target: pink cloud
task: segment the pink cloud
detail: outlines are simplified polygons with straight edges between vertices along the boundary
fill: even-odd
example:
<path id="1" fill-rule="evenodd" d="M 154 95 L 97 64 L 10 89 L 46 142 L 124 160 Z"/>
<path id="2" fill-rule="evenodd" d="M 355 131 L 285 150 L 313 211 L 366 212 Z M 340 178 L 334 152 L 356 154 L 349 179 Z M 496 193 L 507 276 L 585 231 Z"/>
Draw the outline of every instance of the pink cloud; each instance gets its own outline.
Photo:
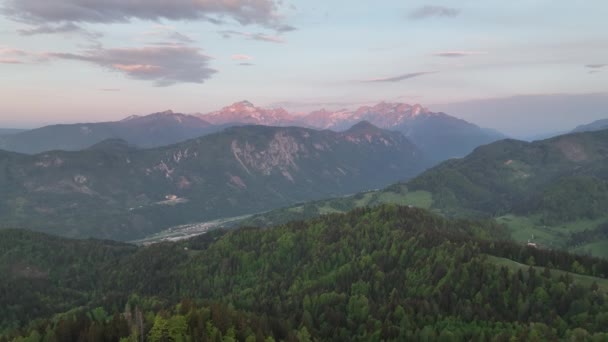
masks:
<path id="1" fill-rule="evenodd" d="M 121 72 L 134 79 L 153 81 L 159 86 L 166 86 L 178 83 L 202 83 L 213 76 L 217 71 L 208 66 L 211 57 L 206 55 L 198 48 L 183 46 L 150 46 L 141 48 L 114 48 L 110 49 L 96 48 L 86 51 L 80 54 L 66 53 L 49 53 L 47 58 L 74 60 L 92 63 L 116 71 Z"/>
<path id="2" fill-rule="evenodd" d="M 128 72 L 149 72 L 156 71 L 160 69 L 160 67 L 155 65 L 141 64 L 113 64 L 112 66 L 117 69 Z"/>
<path id="3" fill-rule="evenodd" d="M 18 56 L 25 56 L 27 53 L 25 51 L 18 49 L 7 47 L 0 47 L 0 56 L 5 56 L 9 55 Z"/>
<path id="4" fill-rule="evenodd" d="M 247 61 L 255 59 L 251 56 L 244 54 L 234 54 L 236 55 L 232 55 L 231 58 L 232 60 Z"/>
<path id="5" fill-rule="evenodd" d="M 29 58 L 31 54 L 28 53 L 22 50 L 4 46 L 0 46 L 0 64 L 22 64 L 26 62 Z"/>
<path id="6" fill-rule="evenodd" d="M 0 58 L 0 64 L 21 64 L 24 63 L 16 59 L 6 58 Z"/>

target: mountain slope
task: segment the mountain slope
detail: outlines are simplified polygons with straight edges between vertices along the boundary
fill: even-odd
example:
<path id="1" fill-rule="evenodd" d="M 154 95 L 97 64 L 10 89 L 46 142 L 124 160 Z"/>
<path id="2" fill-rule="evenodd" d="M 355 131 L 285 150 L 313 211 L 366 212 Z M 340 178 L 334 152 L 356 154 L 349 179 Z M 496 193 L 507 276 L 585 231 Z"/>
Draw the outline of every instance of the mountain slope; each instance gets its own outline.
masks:
<path id="1" fill-rule="evenodd" d="M 512 238 L 521 242 L 532 240 L 546 247 L 567 249 L 581 253 L 587 253 L 608 258 L 608 188 L 608 130 L 595 132 L 570 134 L 531 143 L 513 140 L 506 140 L 480 147 L 465 158 L 447 161 L 425 172 L 406 183 L 397 184 L 380 191 L 362 193 L 351 197 L 317 201 L 254 216 L 243 223 L 261 226 L 348 210 L 355 207 L 372 206 L 384 203 L 395 203 L 427 208 L 448 216 L 492 218 L 507 225 L 511 230 Z"/>
<path id="2" fill-rule="evenodd" d="M 16 129 L 4 128 L 0 128 L 0 136 L 3 135 L 10 135 L 19 133 L 25 131 L 25 129 Z"/>
<path id="3" fill-rule="evenodd" d="M 162 148 L 137 151 L 121 140 L 108 141 L 78 152 L 53 151 L 32 156 L 0 151 L 0 205 L 1 227 L 21 227 L 77 237 L 91 236 L 118 239 L 136 239 L 172 226 L 264 211 L 303 201 L 332 196 L 338 196 L 381 187 L 396 181 L 412 177 L 424 169 L 426 162 L 418 149 L 399 133 L 380 130 L 368 123 L 360 123 L 347 131 L 339 133 L 293 127 L 285 128 L 258 126 L 233 127 L 222 132 Z"/>
<path id="4" fill-rule="evenodd" d="M 121 121 L 79 124 L 52 125 L 7 136 L 0 137 L 0 149 L 8 150 L 23 153 L 33 154 L 53 150 L 65 150 L 69 151 L 80 150 L 107 139 L 115 138 L 124 140 L 139 147 L 153 147 L 167 145 L 211 133 L 222 129 L 194 116 L 166 111 L 144 116 L 132 116 Z"/>
<path id="5" fill-rule="evenodd" d="M 608 119 L 601 119 L 603 120 L 598 120 L 591 123 L 585 125 L 581 125 L 575 128 L 572 132 L 580 132 L 595 131 L 608 129 Z"/>
<path id="6" fill-rule="evenodd" d="M 606 186 L 608 179 L 608 130 L 592 133 L 572 134 L 530 143 L 513 140 L 506 140 L 478 148 L 466 158 L 447 162 L 425 173 L 407 184 L 411 190 L 425 190 L 433 193 L 434 207 L 446 211 L 463 210 L 494 215 L 500 215 L 505 213 L 540 214 L 548 221 L 562 221 L 580 218 L 593 218 L 604 212 L 605 205 L 608 205 L 608 190 Z"/>
<path id="7" fill-rule="evenodd" d="M 608 308 L 607 286 L 608 262 L 592 258 L 519 246 L 508 242 L 481 240 L 475 237 L 480 230 L 500 234 L 495 225 L 471 221 L 447 220 L 419 209 L 391 206 L 383 206 L 266 229 L 242 229 L 226 233 L 217 231 L 188 241 L 137 248 L 106 241 L 75 241 L 15 230 L 0 231 L 0 290 L 0 328 L 27 335 L 36 330 L 47 339 L 67 340 L 80 336 L 114 336 L 113 341 L 121 337 L 178 340 L 190 335 L 196 340 L 231 338 L 241 340 L 269 336 L 276 340 L 342 340 L 346 341 L 393 340 L 486 340 L 488 335 L 499 340 L 577 340 L 572 337 L 594 335 L 597 340 L 605 339 Z M 257 327 L 243 312 L 255 315 Z M 193 310 L 202 304 L 208 309 Z M 523 266 L 534 262 L 538 267 Z"/>
<path id="8" fill-rule="evenodd" d="M 354 111 L 342 110 L 336 112 L 320 111 L 314 112 L 301 119 L 301 122 L 312 127 L 337 130 L 343 129 L 358 121 L 365 120 L 381 128 L 395 130 L 401 132 L 420 148 L 428 156 L 436 161 L 440 161 L 456 157 L 461 157 L 472 151 L 475 147 L 504 138 L 504 136 L 492 131 L 482 129 L 475 125 L 448 115 L 444 113 L 434 113 L 419 105 L 411 105 L 400 103 L 383 103 L 372 106 L 364 106 Z"/>

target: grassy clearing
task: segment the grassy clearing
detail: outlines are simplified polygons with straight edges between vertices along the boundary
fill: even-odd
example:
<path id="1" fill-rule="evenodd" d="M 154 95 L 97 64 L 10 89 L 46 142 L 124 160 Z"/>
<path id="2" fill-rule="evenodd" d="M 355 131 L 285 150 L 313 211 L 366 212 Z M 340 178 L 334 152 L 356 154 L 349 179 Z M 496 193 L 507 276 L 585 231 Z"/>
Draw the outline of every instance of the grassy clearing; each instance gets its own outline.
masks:
<path id="1" fill-rule="evenodd" d="M 344 211 L 336 209 L 328 205 L 326 205 L 318 208 L 318 212 L 322 215 L 336 213 L 343 213 Z"/>
<path id="2" fill-rule="evenodd" d="M 568 274 L 571 275 L 574 281 L 586 287 L 590 287 L 595 281 L 601 290 L 608 292 L 608 279 L 589 276 L 581 275 L 556 269 L 551 269 L 551 273 L 552 277 L 556 278 L 562 275 Z M 503 258 L 487 255 L 488 261 L 496 265 L 501 266 L 505 266 L 514 272 L 519 270 L 526 271 L 529 269 L 529 265 L 522 264 L 509 259 Z M 538 272 L 544 272 L 544 267 L 533 267 Z"/>
<path id="3" fill-rule="evenodd" d="M 550 227 L 539 224 L 538 225 L 536 217 L 530 217 L 518 216 L 510 214 L 496 218 L 497 222 L 506 225 L 509 229 L 513 240 L 520 242 L 527 242 L 528 240 L 532 240 L 545 246 L 551 248 L 564 248 L 568 236 L 554 230 Z"/>
<path id="4" fill-rule="evenodd" d="M 507 226 L 509 229 L 513 240 L 524 243 L 530 240 L 540 244 L 544 247 L 558 249 L 566 249 L 570 234 L 587 230 L 592 230 L 608 219 L 605 217 L 593 220 L 581 220 L 550 226 L 542 224 L 538 215 L 530 216 L 519 216 L 510 214 L 496 218 L 496 221 Z M 591 243 L 571 249 L 570 251 L 578 253 L 585 253 L 589 252 L 594 256 L 608 258 L 608 241 L 603 240 Z"/>
<path id="5" fill-rule="evenodd" d="M 295 206 L 297 207 L 293 207 L 287 208 L 288 213 L 289 212 L 296 213 L 303 213 L 304 209 L 304 207 L 302 206 Z"/>
<path id="6" fill-rule="evenodd" d="M 378 205 L 387 203 L 401 205 L 410 205 L 421 208 L 430 209 L 432 205 L 433 201 L 432 193 L 425 191 L 419 191 L 409 192 L 405 186 L 396 191 L 391 191 L 371 192 L 365 193 L 361 198 L 354 200 L 354 207 L 360 207 Z"/>
<path id="7" fill-rule="evenodd" d="M 562 224 L 552 227 L 557 231 L 569 234 L 586 230 L 590 230 L 595 228 L 601 224 L 607 221 L 608 219 L 607 217 L 603 217 L 598 219 L 592 220 L 587 220 L 589 219 L 575 221 Z"/>
<path id="8" fill-rule="evenodd" d="M 598 241 L 579 246 L 571 250 L 576 253 L 587 254 L 591 254 L 591 255 L 608 259 L 608 240 L 601 240 L 603 241 Z"/>
<path id="9" fill-rule="evenodd" d="M 362 198 L 354 200 L 354 206 L 357 207 L 364 207 L 369 205 L 376 196 L 378 194 L 375 192 L 370 192 L 363 194 Z"/>
<path id="10" fill-rule="evenodd" d="M 412 192 L 407 192 L 404 194 L 389 192 L 382 192 L 378 198 L 378 201 L 382 203 L 392 203 L 400 205 L 411 205 L 417 207 L 426 209 L 430 209 L 432 205 L 433 201 L 432 194 L 427 191 L 416 191 Z"/>

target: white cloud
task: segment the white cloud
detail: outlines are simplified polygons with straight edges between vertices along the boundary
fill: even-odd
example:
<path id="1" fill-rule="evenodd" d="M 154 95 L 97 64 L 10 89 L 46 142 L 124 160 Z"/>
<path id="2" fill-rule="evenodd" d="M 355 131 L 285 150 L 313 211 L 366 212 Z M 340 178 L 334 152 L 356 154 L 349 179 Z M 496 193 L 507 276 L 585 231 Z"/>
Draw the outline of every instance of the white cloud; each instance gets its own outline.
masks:
<path id="1" fill-rule="evenodd" d="M 228 39 L 234 36 L 238 36 L 243 37 L 250 40 L 254 40 L 275 43 L 285 43 L 285 40 L 278 36 L 273 35 L 269 35 L 258 33 L 253 33 L 243 32 L 231 30 L 224 30 L 219 32 L 224 38 Z"/>

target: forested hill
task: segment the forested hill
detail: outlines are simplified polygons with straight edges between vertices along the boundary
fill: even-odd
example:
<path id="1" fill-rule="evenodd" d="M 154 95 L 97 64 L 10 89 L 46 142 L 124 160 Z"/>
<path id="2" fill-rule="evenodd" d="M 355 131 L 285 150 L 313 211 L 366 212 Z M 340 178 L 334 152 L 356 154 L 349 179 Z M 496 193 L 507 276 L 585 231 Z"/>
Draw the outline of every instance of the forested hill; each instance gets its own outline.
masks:
<path id="1" fill-rule="evenodd" d="M 593 218 L 605 213 L 608 203 L 608 130 L 595 132 L 564 135 L 546 140 L 529 143 L 515 140 L 506 140 L 478 148 L 470 155 L 462 159 L 449 161 L 425 173 L 408 183 L 410 190 L 423 190 L 433 193 L 433 207 L 445 212 L 468 211 L 482 214 L 499 215 L 507 213 L 540 214 L 546 221 L 563 221 L 581 218 Z"/>
<path id="2" fill-rule="evenodd" d="M 241 229 L 229 232 L 216 231 L 188 241 L 139 247 L 104 241 L 73 241 L 24 231 L 10 230 L 0 231 L 0 266 L 5 276 L 0 278 L 0 320 L 7 340 L 18 335 L 47 340 L 138 340 L 141 335 L 150 341 L 180 340 L 190 336 L 194 341 L 222 340 L 277 341 L 339 340 L 344 341 L 399 340 L 538 340 L 605 339 L 608 325 L 607 262 L 599 259 L 525 247 L 497 240 L 491 241 L 480 237 L 503 236 L 499 226 L 486 222 L 448 220 L 419 209 L 393 206 L 382 206 L 372 209 L 357 209 L 347 214 L 331 215 L 267 229 Z"/>
<path id="3" fill-rule="evenodd" d="M 546 247 L 567 249 L 578 252 L 608 257 L 608 143 L 608 130 L 593 132 L 570 134 L 531 143 L 514 140 L 505 140 L 480 147 L 465 158 L 449 160 L 427 171 L 405 183 L 398 184 L 376 192 L 362 193 L 351 197 L 309 203 L 256 216 L 246 223 L 264 225 L 296 219 L 316 216 L 324 213 L 345 211 L 355 207 L 388 203 L 396 203 L 432 209 L 445 215 L 455 217 L 475 217 L 494 218 L 510 227 L 513 238 L 522 242 L 535 238 Z"/>

